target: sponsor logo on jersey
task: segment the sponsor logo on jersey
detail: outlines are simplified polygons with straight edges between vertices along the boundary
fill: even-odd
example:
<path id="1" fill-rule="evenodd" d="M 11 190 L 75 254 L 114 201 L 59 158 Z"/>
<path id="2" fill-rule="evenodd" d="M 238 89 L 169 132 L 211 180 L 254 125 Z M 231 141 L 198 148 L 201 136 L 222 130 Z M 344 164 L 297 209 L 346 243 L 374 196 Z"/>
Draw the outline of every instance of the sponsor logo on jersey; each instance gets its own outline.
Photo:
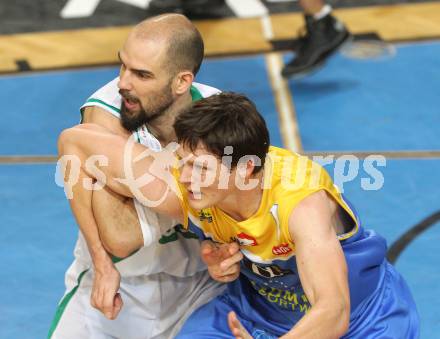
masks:
<path id="1" fill-rule="evenodd" d="M 248 258 L 244 257 L 243 262 L 244 266 L 249 270 L 255 274 L 262 277 L 267 278 L 272 278 L 295 274 L 292 270 L 284 269 L 276 265 L 272 264 L 266 265 L 255 263 L 249 260 Z"/>
<path id="2" fill-rule="evenodd" d="M 164 233 L 159 240 L 160 245 L 161 244 L 166 244 L 172 242 L 177 241 L 179 237 L 179 233 L 183 238 L 188 239 L 198 239 L 198 236 L 194 233 L 188 230 L 184 229 L 184 227 L 180 224 L 178 224 Z"/>
<path id="3" fill-rule="evenodd" d="M 241 246 L 256 246 L 257 244 L 257 242 L 255 238 L 242 232 L 243 233 L 238 234 L 236 238 L 236 239 Z"/>
<path id="4" fill-rule="evenodd" d="M 277 246 L 273 246 L 272 251 L 273 254 L 278 255 L 285 255 L 292 251 L 292 250 L 287 243 L 283 243 Z"/>
<path id="5" fill-rule="evenodd" d="M 203 209 L 199 212 L 199 219 L 200 221 L 204 221 L 205 220 L 209 222 L 207 223 L 211 223 L 213 222 L 213 218 L 209 210 Z"/>

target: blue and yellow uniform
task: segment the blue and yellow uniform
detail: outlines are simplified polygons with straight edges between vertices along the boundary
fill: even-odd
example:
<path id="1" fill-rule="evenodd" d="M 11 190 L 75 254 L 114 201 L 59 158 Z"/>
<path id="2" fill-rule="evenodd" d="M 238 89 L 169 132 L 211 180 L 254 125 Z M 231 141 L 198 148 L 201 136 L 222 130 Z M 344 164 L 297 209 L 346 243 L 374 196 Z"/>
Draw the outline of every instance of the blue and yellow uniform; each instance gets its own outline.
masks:
<path id="1" fill-rule="evenodd" d="M 215 338 L 231 338 L 226 319 L 227 312 L 234 310 L 242 323 L 254 337 L 280 336 L 290 330 L 311 307 L 300 282 L 295 255 L 295 240 L 291 238 L 287 222 L 292 211 L 304 198 L 317 191 L 324 190 L 341 206 L 352 221 L 352 227 L 345 233 L 338 235 L 348 265 L 351 306 L 350 328 L 345 338 L 418 338 L 418 317 L 415 305 L 408 288 L 402 278 L 385 259 L 386 241 L 374 232 L 363 228 L 354 210 L 340 193 L 325 170 L 317 164 L 304 157 L 279 148 L 271 147 L 265 166 L 262 200 L 258 210 L 251 218 L 238 222 L 218 208 L 214 207 L 198 210 L 191 208 L 185 198 L 185 191 L 182 187 L 183 198 L 182 205 L 187 215 L 185 227 L 202 237 L 221 243 L 238 242 L 244 257 L 241 263 L 241 274 L 239 279 L 229 285 L 225 293 L 195 312 L 184 326 L 178 337 Z"/>

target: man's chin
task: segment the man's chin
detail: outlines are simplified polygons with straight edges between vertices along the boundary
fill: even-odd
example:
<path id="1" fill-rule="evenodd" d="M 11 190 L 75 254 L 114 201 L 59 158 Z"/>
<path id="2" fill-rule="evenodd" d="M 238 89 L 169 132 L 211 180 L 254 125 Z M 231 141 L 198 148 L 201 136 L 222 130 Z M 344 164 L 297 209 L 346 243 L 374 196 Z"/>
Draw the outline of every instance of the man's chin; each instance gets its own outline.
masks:
<path id="1" fill-rule="evenodd" d="M 134 111 L 130 111 L 124 108 L 122 110 L 121 108 L 120 118 L 122 126 L 127 130 L 133 132 L 145 124 L 144 120 L 139 118 L 139 117 L 141 113 Z"/>
<path id="2" fill-rule="evenodd" d="M 195 209 L 200 209 L 207 208 L 207 201 L 206 203 L 205 199 L 201 199 L 200 197 L 189 196 L 188 198 L 188 202 L 191 207 Z"/>
<path id="3" fill-rule="evenodd" d="M 144 125 L 144 123 L 137 121 L 126 118 L 128 117 L 123 118 L 121 115 L 121 125 L 127 130 L 131 132 L 135 132 L 138 129 Z"/>

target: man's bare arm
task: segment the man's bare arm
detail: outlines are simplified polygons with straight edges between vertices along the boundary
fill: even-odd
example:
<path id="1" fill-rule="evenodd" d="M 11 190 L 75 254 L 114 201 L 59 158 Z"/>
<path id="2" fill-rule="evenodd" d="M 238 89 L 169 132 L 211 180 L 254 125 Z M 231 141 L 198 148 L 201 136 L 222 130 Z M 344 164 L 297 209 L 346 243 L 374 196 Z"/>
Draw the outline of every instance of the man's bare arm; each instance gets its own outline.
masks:
<path id="1" fill-rule="evenodd" d="M 83 179 L 89 179 L 87 175 L 81 168 L 78 183 L 71 187 L 73 198 L 69 200 L 72 211 L 79 227 L 86 241 L 93 263 L 95 275 L 91 298 L 91 304 L 103 312 L 106 317 L 113 320 L 119 312 L 122 305 L 122 300 L 116 293 L 119 288 L 120 278 L 119 272 L 115 269 L 112 261 L 101 242 L 96 222 L 92 210 L 92 191 L 84 188 L 83 183 Z"/>
<path id="2" fill-rule="evenodd" d="M 279 339 L 292 339 L 296 338 L 313 339 L 339 338 L 349 329 L 350 304 L 346 262 L 335 231 L 337 227 L 336 223 L 341 221 L 336 214 L 338 210 L 336 203 L 323 191 L 318 191 L 305 199 L 294 209 L 289 218 L 289 230 L 292 238 L 295 242 L 297 264 L 301 282 L 305 293 L 312 306 L 311 308 L 291 330 Z M 234 312 L 229 312 L 228 317 L 228 324 L 234 337 L 238 339 L 252 339 L 252 337 L 240 322 Z"/>
<path id="3" fill-rule="evenodd" d="M 98 225 L 100 238 L 106 250 L 115 256 L 120 258 L 124 258 L 130 255 L 144 245 L 144 241 L 140 223 L 138 217 L 134 204 L 133 199 L 121 196 L 111 191 L 107 186 L 102 189 L 93 192 L 92 202 L 93 214 Z"/>
<path id="4" fill-rule="evenodd" d="M 339 338 L 348 330 L 350 311 L 350 302 L 346 261 L 340 244 L 337 238 L 334 222 L 338 219 L 334 217 L 334 202 L 325 191 L 318 191 L 305 199 L 294 209 L 289 218 L 289 228 L 291 236 L 295 241 L 296 257 L 300 279 L 306 295 L 312 306 L 303 318 L 286 334 L 281 338 Z"/>
<path id="5" fill-rule="evenodd" d="M 91 123 L 96 124 L 115 134 L 127 137 L 131 134 L 125 129 L 124 129 L 120 122 L 120 119 L 108 112 L 102 108 L 95 106 L 91 106 L 83 108 L 82 123 Z"/>
<path id="6" fill-rule="evenodd" d="M 154 171 L 154 166 L 167 162 L 174 165 L 174 154 L 165 151 L 157 152 L 151 151 L 146 147 L 123 137 L 110 133 L 106 129 L 94 124 L 83 124 L 63 131 L 58 139 L 59 156 L 74 155 L 79 161 L 81 166 L 90 178 L 106 184 L 115 193 L 131 198 L 135 197 L 142 203 L 156 212 L 164 214 L 183 222 L 183 212 L 176 192 L 178 191 L 176 184 L 169 170 L 160 168 L 158 173 Z M 102 166 L 100 170 L 104 177 L 101 177 L 95 172 L 87 168 L 86 163 L 93 156 L 103 156 L 108 162 L 108 166 Z M 145 174 L 149 176 L 146 181 L 141 184 L 121 180 L 126 178 L 128 169 L 132 175 L 132 179 L 142 178 Z M 127 145 L 131 147 L 127 150 Z M 157 160 L 157 156 L 162 158 Z"/>
<path id="7" fill-rule="evenodd" d="M 105 206 L 99 206 L 100 201 L 104 203 L 105 193 L 97 194 L 93 194 L 93 191 L 84 187 L 83 180 L 89 178 L 81 169 L 78 184 L 72 187 L 73 197 L 69 201 L 73 214 L 82 233 L 86 241 L 92 260 L 94 268 L 94 279 L 91 297 L 91 305 L 103 312 L 106 317 L 114 319 L 122 306 L 122 301 L 117 292 L 119 288 L 120 280 L 120 276 L 107 252 L 108 251 L 112 252 L 114 242 L 108 246 L 109 240 L 101 235 L 107 236 L 110 232 L 105 232 L 106 228 L 114 225 L 102 222 L 105 211 L 98 214 L 102 231 L 100 235 L 96 217 L 96 207 L 100 208 Z M 84 110 L 83 122 L 95 122 L 114 133 L 120 133 L 122 136 L 125 133 L 120 124 L 118 119 L 102 109 L 95 107 L 89 107 Z M 93 200 L 94 198 L 95 211 L 93 211 Z M 116 255 L 122 254 L 117 251 Z M 103 243 L 102 238 L 107 241 Z"/>
<path id="8" fill-rule="evenodd" d="M 135 208 L 133 203 L 133 199 L 121 196 L 112 191 L 108 187 L 104 187 L 100 190 L 96 190 L 92 192 L 92 204 L 93 212 L 98 228 L 101 241 L 107 251 L 117 257 L 125 257 L 132 253 L 143 245 L 143 237 L 140 225 Z M 128 138 L 131 134 L 121 126 L 120 119 L 100 107 L 94 106 L 84 108 L 82 123 L 93 123 L 105 128 L 110 132 Z"/>

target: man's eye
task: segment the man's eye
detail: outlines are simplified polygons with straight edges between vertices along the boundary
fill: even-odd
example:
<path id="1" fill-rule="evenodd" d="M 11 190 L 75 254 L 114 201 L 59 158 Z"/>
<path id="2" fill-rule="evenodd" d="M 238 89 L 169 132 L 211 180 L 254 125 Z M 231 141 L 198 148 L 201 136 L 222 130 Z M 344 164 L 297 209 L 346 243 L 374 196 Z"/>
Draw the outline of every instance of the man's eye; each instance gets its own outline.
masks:
<path id="1" fill-rule="evenodd" d="M 198 170 L 199 171 L 201 171 L 205 169 L 202 164 L 196 164 L 198 163 L 194 164 L 194 168 Z"/>
<path id="2" fill-rule="evenodd" d="M 142 79 L 146 79 L 150 78 L 150 75 L 148 73 L 138 72 L 137 71 L 137 76 Z"/>

